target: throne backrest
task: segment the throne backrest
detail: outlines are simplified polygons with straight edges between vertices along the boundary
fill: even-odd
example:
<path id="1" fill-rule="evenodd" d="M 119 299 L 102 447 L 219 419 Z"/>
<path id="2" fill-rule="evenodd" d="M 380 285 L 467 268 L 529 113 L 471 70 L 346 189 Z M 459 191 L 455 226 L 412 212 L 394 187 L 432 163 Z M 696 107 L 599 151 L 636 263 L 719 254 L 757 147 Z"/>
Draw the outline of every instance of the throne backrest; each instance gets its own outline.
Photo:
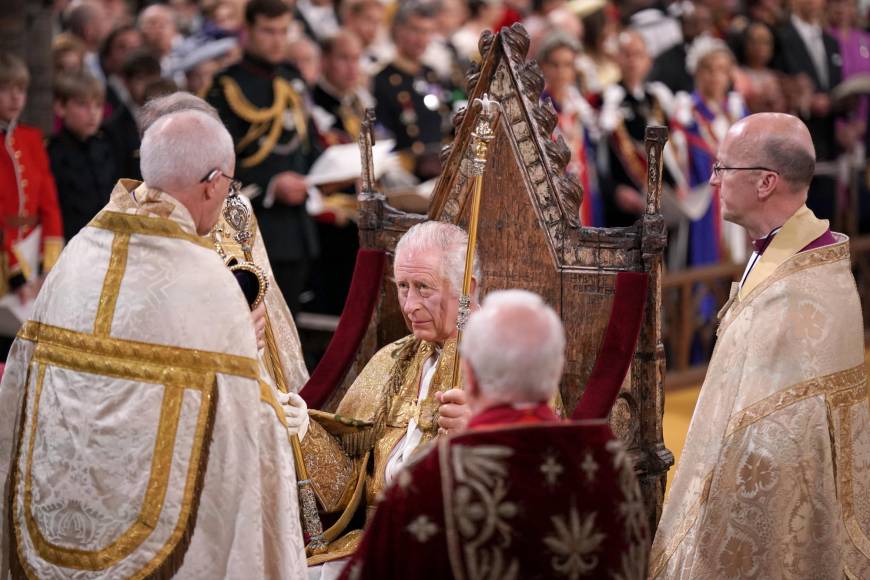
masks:
<path id="1" fill-rule="evenodd" d="M 663 350 L 660 345 L 660 257 L 664 242 L 664 230 L 656 195 L 651 194 L 646 215 L 629 228 L 594 228 L 580 226 L 578 214 L 583 195 L 578 181 L 564 170 L 572 155 L 563 139 L 551 137 L 558 117 L 551 103 L 539 100 L 545 83 L 537 63 L 526 60 L 530 39 L 520 24 L 495 34 L 485 32 L 478 45 L 484 58 L 467 73 L 469 103 L 487 94 L 502 105 L 503 113 L 497 123 L 484 174 L 477 245 L 482 265 L 482 296 L 493 289 L 524 288 L 540 294 L 561 315 L 567 334 L 566 370 L 560 387 L 566 415 L 571 414 L 581 397 L 599 353 L 611 313 L 617 276 L 621 272 L 649 272 L 650 283 L 637 351 L 610 418 L 614 430 L 643 464 L 639 467 L 649 478 L 641 483 L 651 505 L 651 524 L 656 522 L 664 489 L 664 473 L 672 460 L 661 438 Z M 360 247 L 384 250 L 389 257 L 383 278 L 381 297 L 357 359 L 357 372 L 379 348 L 409 333 L 398 306 L 392 275 L 392 255 L 397 241 L 412 225 L 431 218 L 467 226 L 471 193 L 470 141 L 478 110 L 469 107 L 454 118 L 456 134 L 452 144 L 442 151 L 443 170 L 433 194 L 428 215 L 410 214 L 394 209 L 378 194 L 363 194 L 360 199 Z M 332 404 L 343 394 L 337 391 Z M 660 164 L 652 162 L 650 172 Z"/>

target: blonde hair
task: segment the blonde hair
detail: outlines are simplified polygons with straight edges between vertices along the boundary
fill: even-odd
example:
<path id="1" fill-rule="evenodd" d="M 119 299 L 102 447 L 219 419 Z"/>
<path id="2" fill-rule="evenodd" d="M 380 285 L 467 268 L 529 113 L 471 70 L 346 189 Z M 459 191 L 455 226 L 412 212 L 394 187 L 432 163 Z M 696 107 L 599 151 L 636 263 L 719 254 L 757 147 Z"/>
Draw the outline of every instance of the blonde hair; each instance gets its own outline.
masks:
<path id="1" fill-rule="evenodd" d="M 62 104 L 66 103 L 71 99 L 92 99 L 100 101 L 104 101 L 105 97 L 105 90 L 101 82 L 90 74 L 85 72 L 59 74 L 55 80 L 53 90 L 54 99 Z"/>
<path id="2" fill-rule="evenodd" d="M 0 86 L 15 85 L 25 87 L 29 86 L 30 78 L 29 71 L 23 60 L 11 53 L 7 52 L 0 52 Z"/>

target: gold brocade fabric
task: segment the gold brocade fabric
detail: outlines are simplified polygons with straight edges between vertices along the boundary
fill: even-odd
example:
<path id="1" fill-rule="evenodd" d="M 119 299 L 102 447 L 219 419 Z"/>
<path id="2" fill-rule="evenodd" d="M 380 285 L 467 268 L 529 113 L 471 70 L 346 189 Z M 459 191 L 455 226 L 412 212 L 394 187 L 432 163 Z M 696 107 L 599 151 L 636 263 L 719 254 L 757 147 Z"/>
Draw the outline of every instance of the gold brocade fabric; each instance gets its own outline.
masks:
<path id="1" fill-rule="evenodd" d="M 836 233 L 838 243 L 801 253 L 806 238 L 816 239 L 804 226 L 818 227 L 814 216 L 801 214 L 771 255 L 761 258 L 776 262 L 742 299 L 735 294 L 722 313 L 718 339 L 652 549 L 650 578 L 685 579 L 731 578 L 796 579 L 870 578 L 870 417 L 864 359 L 861 305 L 850 267 L 848 239 Z"/>
<path id="2" fill-rule="evenodd" d="M 289 392 L 298 392 L 307 382 L 309 375 L 303 359 L 297 328 L 282 293 L 275 280 L 267 252 L 249 200 L 240 195 L 248 208 L 254 231 L 252 243 L 252 261 L 266 272 L 269 282 L 269 288 L 264 299 L 271 336 L 275 341 L 270 341 L 267 333 L 267 346 L 259 353 L 264 365 L 271 375 L 275 374 L 270 360 L 274 357 L 279 362 L 282 375 L 281 379 L 272 376 L 280 391 L 283 385 Z M 220 236 L 219 245 L 228 258 L 236 258 L 239 262 L 246 261 L 243 251 L 234 237 L 235 231 L 226 221 L 222 213 L 212 237 Z"/>
<path id="3" fill-rule="evenodd" d="M 434 438 L 438 431 L 438 404 L 435 394 L 451 389 L 452 363 L 456 348 L 455 340 L 447 341 L 442 349 L 425 400 L 417 401 L 423 366 L 426 360 L 437 353 L 434 344 L 415 340 L 411 335 L 382 348 L 369 362 L 351 386 L 339 404 L 336 415 L 375 424 L 371 427 L 373 435 L 366 448 L 349 451 L 340 448 L 333 442 L 314 443 L 323 437 L 319 428 L 314 439 L 307 437 L 303 442 L 305 457 L 314 456 L 318 464 L 329 468 L 308 471 L 318 496 L 330 500 L 341 494 L 347 500 L 347 486 L 353 483 L 356 474 L 346 472 L 346 455 L 360 455 L 371 449 L 373 458 L 368 464 L 354 467 L 367 469 L 365 496 L 365 506 L 373 506 L 385 486 L 385 471 L 391 452 L 406 433 L 409 421 L 414 416 L 423 434 L 420 447 Z M 309 559 L 309 564 L 320 563 L 349 555 L 357 547 L 360 537 L 358 531 L 352 531 L 330 543 L 330 554 L 318 556 L 315 560 Z M 344 457 L 334 460 L 324 457 L 329 453 L 341 453 Z M 317 429 L 316 418 L 312 418 L 312 427 Z"/>
<path id="4" fill-rule="evenodd" d="M 257 357 L 256 339 L 249 309 L 231 273 L 223 265 L 208 238 L 197 235 L 195 222 L 185 206 L 165 193 L 125 179 L 117 184 L 108 205 L 71 241 L 52 270 L 10 352 L 0 387 L 0 487 L 0 577 L 109 579 L 120 578 L 305 578 L 305 567 L 294 464 L 282 415 Z"/>

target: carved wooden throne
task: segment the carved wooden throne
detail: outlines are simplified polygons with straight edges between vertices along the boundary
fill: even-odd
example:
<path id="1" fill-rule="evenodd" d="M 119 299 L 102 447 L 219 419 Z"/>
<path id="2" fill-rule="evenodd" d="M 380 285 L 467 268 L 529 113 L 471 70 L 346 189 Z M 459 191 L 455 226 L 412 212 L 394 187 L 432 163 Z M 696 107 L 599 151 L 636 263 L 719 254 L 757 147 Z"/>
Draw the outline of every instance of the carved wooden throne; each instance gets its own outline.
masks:
<path id="1" fill-rule="evenodd" d="M 478 244 L 483 270 L 482 291 L 520 287 L 539 293 L 559 312 L 565 324 L 568 339 L 566 371 L 560 388 L 567 416 L 573 414 L 595 370 L 609 367 L 606 342 L 613 322 L 623 315 L 619 308 L 612 314 L 620 273 L 646 273 L 643 289 L 635 298 L 640 338 L 636 326 L 619 380 L 625 376 L 610 414 L 611 425 L 633 453 L 649 512 L 651 530 L 656 527 L 663 499 L 666 473 L 674 456 L 664 447 L 662 433 L 664 353 L 660 341 L 661 290 L 660 286 L 661 254 L 666 239 L 655 190 L 649 197 L 648 211 L 634 227 L 605 229 L 580 227 L 578 216 L 581 193 L 579 183 L 563 171 L 571 155 L 564 141 L 551 139 L 557 116 L 550 103 L 539 103 L 544 81 L 536 62 L 526 60 L 530 40 L 523 27 L 516 25 L 495 35 L 486 32 L 480 39 L 480 53 L 487 56 L 467 74 L 469 103 L 486 93 L 502 104 L 504 113 L 497 124 L 484 176 Z M 476 113 L 461 112 L 455 117 L 456 140 L 441 153 L 445 168 L 434 192 L 428 215 L 403 213 L 388 205 L 380 194 L 362 194 L 360 210 L 361 248 L 385 251 L 390 260 L 398 238 L 413 225 L 427 219 L 449 221 L 466 227 L 471 186 L 468 149 Z M 388 259 L 371 321 L 359 349 L 355 365 L 357 372 L 379 348 L 408 333 L 398 307 L 391 266 Z M 337 404 L 355 372 L 344 379 L 344 388 L 336 388 L 323 408 L 330 411 Z M 662 128 L 657 136 L 663 146 L 666 134 Z M 611 398 L 601 416 L 610 411 Z M 649 163 L 655 172 L 659 163 Z M 623 373 L 630 361 L 630 373 Z"/>

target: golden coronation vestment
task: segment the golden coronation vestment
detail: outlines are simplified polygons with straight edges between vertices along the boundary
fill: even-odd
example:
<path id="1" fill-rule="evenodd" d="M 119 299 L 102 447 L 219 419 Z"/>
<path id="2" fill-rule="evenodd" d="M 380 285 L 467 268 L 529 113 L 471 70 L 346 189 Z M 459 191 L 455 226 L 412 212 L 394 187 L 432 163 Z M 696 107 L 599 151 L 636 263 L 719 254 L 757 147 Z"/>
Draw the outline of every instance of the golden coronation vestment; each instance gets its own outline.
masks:
<path id="1" fill-rule="evenodd" d="M 266 348 L 260 352 L 260 357 L 279 392 L 291 392 L 298 393 L 310 378 L 303 357 L 297 329 L 291 313 L 275 278 L 264 242 L 249 199 L 243 195 L 239 196 L 249 212 L 251 223 L 249 229 L 252 235 L 251 246 L 252 262 L 263 270 L 269 281 L 269 289 L 263 299 L 266 309 L 267 324 L 266 339 Z M 213 232 L 214 247 L 224 260 L 235 259 L 238 263 L 248 260 L 237 238 L 237 232 L 226 220 L 225 212 L 222 211 L 220 219 Z"/>
<path id="2" fill-rule="evenodd" d="M 685 579 L 718 578 L 870 578 L 870 429 L 861 306 L 851 269 L 848 237 L 833 233 L 835 243 L 801 251 L 827 231 L 827 221 L 818 220 L 805 206 L 788 220 L 721 312 L 718 339 L 653 546 L 650 562 L 650 578 Z"/>
<path id="3" fill-rule="evenodd" d="M 191 214 L 172 197 L 132 181 L 118 183 L 109 204 L 67 247 L 39 294 L 32 319 L 25 324 L 13 346 L 0 389 L 0 481 L 3 485 L 1 577 L 10 569 L 35 577 L 119 578 L 126 577 L 244 578 L 304 578 L 305 571 L 293 461 L 281 410 L 257 357 L 256 342 L 246 301 L 208 239 L 196 235 Z"/>
<path id="4" fill-rule="evenodd" d="M 353 515 L 362 506 L 366 507 L 366 520 L 373 512 L 377 498 L 386 486 L 386 469 L 393 451 L 407 433 L 409 421 L 415 420 L 422 434 L 418 450 L 438 434 L 438 402 L 434 395 L 452 388 L 451 366 L 456 346 L 455 339 L 448 340 L 440 350 L 432 343 L 416 339 L 410 335 L 386 346 L 375 354 L 344 395 L 334 415 L 313 410 L 309 411 L 312 421 L 302 445 L 304 457 L 318 502 L 324 514 L 324 527 L 330 543 L 328 553 L 311 556 L 307 564 L 314 565 L 349 556 L 358 546 L 362 536 L 362 529 L 349 529 Z M 426 397 L 417 401 L 426 361 L 433 356 L 437 357 Z"/>

